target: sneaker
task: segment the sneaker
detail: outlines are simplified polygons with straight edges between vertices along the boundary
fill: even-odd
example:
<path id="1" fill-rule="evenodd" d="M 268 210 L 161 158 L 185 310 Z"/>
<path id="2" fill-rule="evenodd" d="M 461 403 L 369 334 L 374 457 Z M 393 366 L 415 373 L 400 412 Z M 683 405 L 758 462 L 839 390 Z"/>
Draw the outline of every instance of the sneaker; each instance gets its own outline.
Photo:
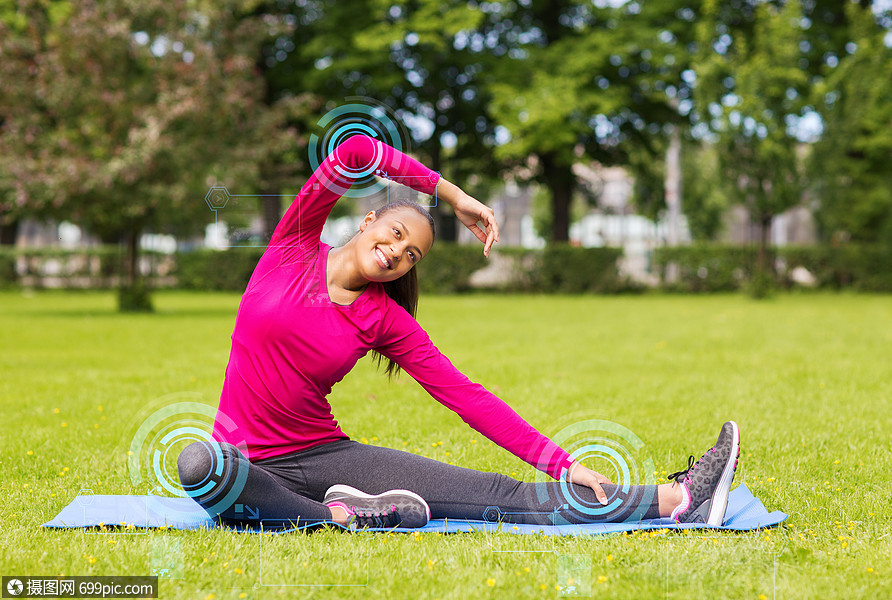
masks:
<path id="1" fill-rule="evenodd" d="M 351 517 L 348 523 L 348 529 L 404 527 L 409 528 L 417 528 L 425 526 L 430 519 L 430 509 L 424 499 L 412 492 L 400 489 L 392 490 L 376 495 L 370 495 L 346 485 L 334 485 L 328 489 L 324 497 L 323 503 L 330 507 L 337 506 L 343 508 Z"/>
<path id="2" fill-rule="evenodd" d="M 705 523 L 711 526 L 722 526 L 731 486 L 739 458 L 739 427 L 734 421 L 725 422 L 716 443 L 695 464 L 693 455 L 689 459 L 688 469 L 669 475 L 670 480 L 674 479 L 681 487 L 683 500 L 671 514 L 671 518 L 680 523 Z"/>

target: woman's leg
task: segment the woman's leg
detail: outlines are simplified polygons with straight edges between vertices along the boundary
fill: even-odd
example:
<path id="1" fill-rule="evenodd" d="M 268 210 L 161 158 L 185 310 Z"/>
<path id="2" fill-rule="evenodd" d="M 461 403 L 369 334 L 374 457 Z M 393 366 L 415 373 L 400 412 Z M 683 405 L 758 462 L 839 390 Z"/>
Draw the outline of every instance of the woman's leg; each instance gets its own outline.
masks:
<path id="1" fill-rule="evenodd" d="M 519 523 L 552 524 L 635 521 L 666 516 L 678 502 L 669 497 L 670 486 L 603 486 L 609 500 L 606 507 L 601 505 L 590 488 L 561 482 L 524 483 L 500 474 L 482 472 L 450 465 L 401 451 L 365 445 L 346 440 L 331 443 L 286 457 L 282 461 L 298 461 L 305 478 L 309 497 L 321 501 L 328 487 L 335 484 L 346 484 L 370 494 L 377 494 L 392 489 L 407 489 L 427 500 L 433 518 L 500 520 Z M 276 466 L 260 461 L 274 473 Z"/>
<path id="2" fill-rule="evenodd" d="M 228 443 L 208 442 L 195 442 L 185 447 L 178 458 L 178 472 L 184 490 L 213 517 L 219 517 L 225 521 L 246 524 L 262 522 L 266 525 L 285 523 L 316 523 L 332 520 L 332 512 L 324 505 L 292 490 L 301 490 L 298 472 L 284 478 L 272 475 L 259 466 L 253 464 L 234 446 Z"/>

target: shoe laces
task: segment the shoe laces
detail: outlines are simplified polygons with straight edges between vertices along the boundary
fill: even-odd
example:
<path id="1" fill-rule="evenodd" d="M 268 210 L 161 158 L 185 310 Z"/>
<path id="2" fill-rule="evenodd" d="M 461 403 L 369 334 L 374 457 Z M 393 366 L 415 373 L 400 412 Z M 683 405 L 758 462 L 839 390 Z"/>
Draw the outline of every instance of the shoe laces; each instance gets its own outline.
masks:
<path id="1" fill-rule="evenodd" d="M 389 508 L 382 511 L 361 510 L 354 506 L 349 507 L 355 516 L 351 523 L 351 527 L 359 528 L 370 527 L 392 527 L 398 525 L 401 521 L 396 505 L 391 504 Z"/>
<path id="2" fill-rule="evenodd" d="M 675 482 L 680 484 L 685 482 L 686 480 L 690 479 L 690 472 L 698 466 L 699 462 L 695 463 L 695 459 L 693 455 L 690 455 L 687 468 L 677 472 L 670 474 L 667 478 L 667 480 L 675 480 Z"/>
<path id="3" fill-rule="evenodd" d="M 711 447 L 701 458 L 695 462 L 694 456 L 690 454 L 687 468 L 678 472 L 672 474 L 667 477 L 667 480 L 671 480 L 675 479 L 676 483 L 682 483 L 691 478 L 690 472 L 697 468 L 700 464 L 701 460 L 710 454 L 717 451 L 715 447 Z"/>

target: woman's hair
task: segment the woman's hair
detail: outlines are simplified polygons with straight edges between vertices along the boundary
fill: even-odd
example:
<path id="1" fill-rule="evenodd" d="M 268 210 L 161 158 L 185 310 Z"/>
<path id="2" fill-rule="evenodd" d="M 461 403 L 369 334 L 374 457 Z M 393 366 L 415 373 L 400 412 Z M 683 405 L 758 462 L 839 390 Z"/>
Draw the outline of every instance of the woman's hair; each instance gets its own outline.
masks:
<path id="1" fill-rule="evenodd" d="M 418 279 L 415 266 L 414 266 L 401 277 L 395 280 L 382 283 L 385 293 L 398 304 L 403 307 L 414 319 L 416 313 L 419 295 Z M 376 218 L 389 212 L 403 208 L 411 209 L 426 217 L 431 229 L 433 238 L 436 239 L 435 223 L 430 213 L 414 202 L 406 201 L 399 201 L 387 204 L 375 211 Z M 382 354 L 375 352 L 375 359 L 379 368 L 385 359 L 388 361 L 384 371 L 389 378 L 399 374 L 400 368 L 396 362 L 383 356 Z"/>

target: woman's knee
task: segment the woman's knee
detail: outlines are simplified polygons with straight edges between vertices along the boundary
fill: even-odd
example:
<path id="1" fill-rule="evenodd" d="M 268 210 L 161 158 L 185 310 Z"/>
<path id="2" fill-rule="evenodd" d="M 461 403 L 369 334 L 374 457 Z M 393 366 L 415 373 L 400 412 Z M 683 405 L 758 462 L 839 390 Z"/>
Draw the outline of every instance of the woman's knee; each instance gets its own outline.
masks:
<path id="1" fill-rule="evenodd" d="M 183 449 L 177 459 L 178 472 L 181 484 L 186 488 L 197 485 L 206 480 L 208 476 L 215 468 L 215 452 L 211 442 L 192 442 Z"/>
<path id="2" fill-rule="evenodd" d="M 177 465 L 180 481 L 185 489 L 193 488 L 207 482 L 212 474 L 228 472 L 231 462 L 237 460 L 241 454 L 237 447 L 225 442 L 207 441 L 198 441 L 190 444 L 183 449 L 177 459 Z"/>

